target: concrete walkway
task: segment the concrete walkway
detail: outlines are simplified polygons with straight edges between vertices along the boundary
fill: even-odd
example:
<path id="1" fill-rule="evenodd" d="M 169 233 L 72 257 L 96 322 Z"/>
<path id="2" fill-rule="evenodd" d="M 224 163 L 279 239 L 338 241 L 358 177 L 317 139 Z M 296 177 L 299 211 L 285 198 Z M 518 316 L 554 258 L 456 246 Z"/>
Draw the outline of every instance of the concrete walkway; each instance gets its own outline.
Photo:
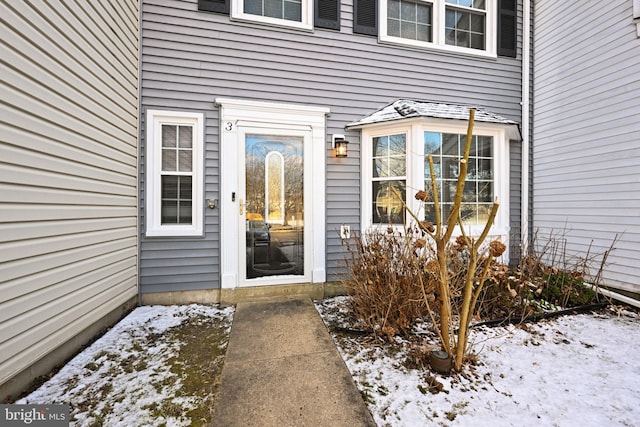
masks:
<path id="1" fill-rule="evenodd" d="M 218 395 L 214 410 L 213 426 L 226 427 L 239 426 L 282 427 L 286 426 L 333 427 L 376 426 L 366 406 L 317 311 L 310 300 L 280 300 L 274 301 L 239 303 L 236 308 Z"/>

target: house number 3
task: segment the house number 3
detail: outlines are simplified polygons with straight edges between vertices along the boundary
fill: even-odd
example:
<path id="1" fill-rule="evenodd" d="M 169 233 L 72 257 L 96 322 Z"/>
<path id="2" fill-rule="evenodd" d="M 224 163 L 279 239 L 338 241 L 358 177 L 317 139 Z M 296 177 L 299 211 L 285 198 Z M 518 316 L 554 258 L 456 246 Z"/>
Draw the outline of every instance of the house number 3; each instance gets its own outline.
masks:
<path id="1" fill-rule="evenodd" d="M 226 122 L 225 124 L 225 128 L 223 128 L 227 131 L 232 131 L 233 129 L 233 123 L 231 122 Z"/>

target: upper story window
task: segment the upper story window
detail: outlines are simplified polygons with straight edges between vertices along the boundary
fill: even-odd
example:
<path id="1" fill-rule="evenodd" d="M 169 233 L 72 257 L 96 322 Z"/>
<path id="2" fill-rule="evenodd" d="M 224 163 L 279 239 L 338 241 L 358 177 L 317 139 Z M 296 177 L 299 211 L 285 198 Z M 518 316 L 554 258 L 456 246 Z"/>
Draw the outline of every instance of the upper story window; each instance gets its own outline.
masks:
<path id="1" fill-rule="evenodd" d="M 313 4 L 311 0 L 231 0 L 231 14 L 232 18 L 241 20 L 254 21 L 268 24 L 289 26 L 291 27 L 311 30 L 313 27 Z"/>
<path id="2" fill-rule="evenodd" d="M 445 43 L 448 45 L 464 47 L 481 50 L 485 50 L 486 29 L 486 19 L 485 0 L 446 0 L 445 9 Z"/>
<path id="3" fill-rule="evenodd" d="M 376 36 L 383 42 L 491 57 L 501 56 L 515 58 L 517 54 L 517 27 L 518 0 L 353 0 L 352 33 Z M 228 14 L 234 19 L 311 31 L 315 28 L 341 30 L 341 0 L 198 0 L 198 10 Z"/>
<path id="4" fill-rule="evenodd" d="M 380 0 L 380 31 L 379 36 L 382 41 L 415 46 L 492 56 L 496 56 L 496 0 Z"/>
<path id="5" fill-rule="evenodd" d="M 427 42 L 431 42 L 433 38 L 432 9 L 432 4 L 425 2 L 416 2 L 404 0 L 388 0 L 387 17 L 387 36 L 396 37 Z"/>
<path id="6" fill-rule="evenodd" d="M 302 0 L 244 0 L 244 12 L 248 14 L 298 22 L 302 22 Z"/>

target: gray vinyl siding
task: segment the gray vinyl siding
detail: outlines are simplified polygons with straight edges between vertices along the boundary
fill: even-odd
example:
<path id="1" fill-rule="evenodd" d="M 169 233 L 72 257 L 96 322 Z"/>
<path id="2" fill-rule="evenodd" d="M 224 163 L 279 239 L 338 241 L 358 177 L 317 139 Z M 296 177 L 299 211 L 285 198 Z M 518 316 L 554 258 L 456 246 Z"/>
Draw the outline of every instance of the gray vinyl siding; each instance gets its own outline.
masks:
<path id="1" fill-rule="evenodd" d="M 628 291 L 640 292 L 640 271 L 637 266 L 640 249 L 640 181 L 637 169 L 640 157 L 640 43 L 632 17 L 632 0 L 595 1 L 536 1 L 535 55 L 534 190 L 534 224 L 540 235 L 555 233 L 566 247 L 568 256 L 582 258 L 597 255 L 594 262 L 599 263 L 603 252 L 608 249 L 617 234 L 618 240 L 609 256 L 603 277 L 605 284 Z M 593 28 L 599 29 L 594 36 Z"/>
<path id="2" fill-rule="evenodd" d="M 521 242 L 521 216 L 522 174 L 522 145 L 520 141 L 511 140 L 509 144 L 510 155 L 509 168 L 509 191 L 510 203 L 509 222 L 510 226 L 509 239 L 509 257 L 511 265 L 517 265 L 520 259 L 522 253 Z"/>
<path id="3" fill-rule="evenodd" d="M 34 363 L 137 295 L 137 212 L 138 54 L 139 46 L 137 1 L 115 1 L 108 2 L 67 1 L 62 3 L 10 1 L 1 3 L 2 63 L 0 139 L 0 385 Z"/>
<path id="4" fill-rule="evenodd" d="M 341 224 L 347 224 L 358 232 L 360 221 L 360 162 L 359 131 L 345 132 L 344 126 L 399 98 L 419 99 L 460 104 L 479 104 L 500 115 L 519 122 L 521 113 L 521 57 L 490 59 L 382 44 L 376 38 L 352 33 L 353 8 L 350 0 L 342 0 L 341 31 L 315 29 L 308 32 L 244 22 L 231 22 L 228 16 L 197 11 L 196 0 L 145 0 L 143 4 L 142 91 L 142 107 L 201 112 L 206 113 L 206 185 L 204 197 L 212 199 L 226 197 L 219 194 L 218 110 L 213 101 L 216 97 L 247 99 L 259 101 L 306 104 L 331 108 L 327 121 L 327 142 L 333 133 L 345 134 L 350 143 L 347 159 L 335 159 L 329 141 L 326 148 L 326 244 L 327 280 L 336 280 L 344 254 L 338 232 Z M 205 209 L 206 232 L 204 238 L 141 238 L 141 283 L 143 292 L 186 290 L 219 287 L 219 211 Z M 166 250 L 165 243 L 176 249 L 181 252 Z M 167 267 L 176 266 L 173 273 Z"/>

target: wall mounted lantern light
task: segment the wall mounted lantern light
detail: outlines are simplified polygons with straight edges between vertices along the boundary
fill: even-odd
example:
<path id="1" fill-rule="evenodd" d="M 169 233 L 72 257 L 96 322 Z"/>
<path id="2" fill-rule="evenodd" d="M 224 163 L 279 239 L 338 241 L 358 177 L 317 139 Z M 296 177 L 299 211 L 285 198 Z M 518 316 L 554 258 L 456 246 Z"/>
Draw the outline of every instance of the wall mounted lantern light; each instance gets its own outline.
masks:
<path id="1" fill-rule="evenodd" d="M 347 157 L 347 147 L 348 141 L 346 140 L 344 135 L 340 134 L 332 134 L 332 145 L 335 150 L 335 156 L 338 158 L 343 157 Z"/>

